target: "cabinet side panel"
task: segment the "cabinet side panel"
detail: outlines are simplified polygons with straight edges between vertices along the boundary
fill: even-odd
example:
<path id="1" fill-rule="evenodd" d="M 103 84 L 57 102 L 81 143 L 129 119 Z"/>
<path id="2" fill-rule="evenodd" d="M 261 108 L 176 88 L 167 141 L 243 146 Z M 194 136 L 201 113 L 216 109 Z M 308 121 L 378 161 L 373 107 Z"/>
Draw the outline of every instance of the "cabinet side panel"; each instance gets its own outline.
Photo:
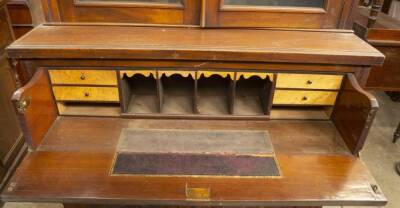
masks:
<path id="1" fill-rule="evenodd" d="M 26 141 L 32 149 L 36 149 L 55 120 L 57 116 L 57 110 L 52 94 L 50 85 L 47 74 L 43 69 L 39 69 L 32 78 L 26 85 L 15 92 L 12 98 L 14 105 L 17 110 L 21 126 L 25 135 Z"/>
<path id="2" fill-rule="evenodd" d="M 334 111 L 332 115 L 332 119 L 345 142 L 352 153 L 356 155 L 361 150 L 363 146 L 376 113 L 379 107 L 376 98 L 362 89 L 353 74 L 348 74 L 344 81 L 341 92 L 338 96 L 337 102 Z"/>

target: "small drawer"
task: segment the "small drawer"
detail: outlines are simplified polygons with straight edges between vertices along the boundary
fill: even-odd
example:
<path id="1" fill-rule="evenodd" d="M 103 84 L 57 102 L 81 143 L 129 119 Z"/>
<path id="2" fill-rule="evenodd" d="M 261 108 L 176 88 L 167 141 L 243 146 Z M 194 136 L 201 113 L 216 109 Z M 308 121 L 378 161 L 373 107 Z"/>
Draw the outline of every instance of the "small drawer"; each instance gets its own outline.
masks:
<path id="1" fill-rule="evenodd" d="M 49 70 L 49 73 L 52 84 L 66 84 L 89 85 L 98 85 L 117 86 L 117 81 L 116 72 L 107 70 Z"/>
<path id="2" fill-rule="evenodd" d="M 308 89 L 330 89 L 335 90 L 340 89 L 343 77 L 342 75 L 327 75 L 305 74 L 278 74 L 276 87 L 279 88 L 285 88 Z"/>
<path id="3" fill-rule="evenodd" d="M 334 105 L 338 92 L 334 91 L 312 91 L 292 90 L 276 90 L 274 96 L 273 104 L 278 105 L 325 105 L 329 106 Z"/>
<path id="4" fill-rule="evenodd" d="M 114 102 L 119 102 L 119 97 L 118 88 L 114 87 L 81 87 L 59 86 L 53 86 L 53 90 L 56 100 L 61 101 L 91 101 Z"/>

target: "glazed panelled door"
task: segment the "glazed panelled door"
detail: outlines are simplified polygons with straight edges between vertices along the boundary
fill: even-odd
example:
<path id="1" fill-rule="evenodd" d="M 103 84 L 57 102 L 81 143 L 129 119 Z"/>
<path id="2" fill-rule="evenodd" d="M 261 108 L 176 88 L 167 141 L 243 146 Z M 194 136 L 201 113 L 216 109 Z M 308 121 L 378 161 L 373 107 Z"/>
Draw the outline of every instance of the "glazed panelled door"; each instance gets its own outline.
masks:
<path id="1" fill-rule="evenodd" d="M 208 27 L 266 27 L 289 28 L 341 28 L 347 20 L 349 12 L 355 2 L 354 0 L 206 0 L 203 6 L 206 8 L 203 20 L 203 26 Z"/>
<path id="2" fill-rule="evenodd" d="M 201 0 L 61 0 L 48 0 L 47 5 L 50 15 L 50 21 L 73 22 L 92 22 L 125 23 L 156 24 L 183 25 L 199 25 L 200 22 Z"/>

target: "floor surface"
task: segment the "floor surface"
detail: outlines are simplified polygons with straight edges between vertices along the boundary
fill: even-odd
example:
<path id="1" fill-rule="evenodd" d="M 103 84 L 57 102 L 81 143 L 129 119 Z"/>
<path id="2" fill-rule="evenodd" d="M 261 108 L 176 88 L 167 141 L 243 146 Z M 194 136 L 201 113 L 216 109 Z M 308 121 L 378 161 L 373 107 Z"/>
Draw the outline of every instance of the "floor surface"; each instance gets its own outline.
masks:
<path id="1" fill-rule="evenodd" d="M 380 104 L 380 108 L 372 128 L 368 137 L 366 145 L 361 153 L 361 157 L 382 189 L 389 201 L 388 205 L 384 208 L 400 208 L 400 176 L 396 174 L 394 166 L 395 162 L 400 162 L 400 141 L 396 144 L 392 143 L 393 134 L 400 120 L 400 103 L 393 102 L 383 93 L 374 93 L 378 99 Z M 7 203 L 3 208 L 62 208 L 62 205 L 58 204 L 44 204 L 22 203 Z M 339 208 L 337 207 L 329 207 L 332 208 Z"/>

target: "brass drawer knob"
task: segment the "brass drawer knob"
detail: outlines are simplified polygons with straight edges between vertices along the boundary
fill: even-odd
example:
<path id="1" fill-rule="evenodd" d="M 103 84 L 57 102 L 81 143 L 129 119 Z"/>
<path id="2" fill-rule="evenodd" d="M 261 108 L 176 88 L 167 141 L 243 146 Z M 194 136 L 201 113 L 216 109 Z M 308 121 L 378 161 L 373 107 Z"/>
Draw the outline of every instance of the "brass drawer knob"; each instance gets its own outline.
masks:
<path id="1" fill-rule="evenodd" d="M 309 85 L 313 84 L 314 83 L 310 80 L 308 80 L 306 84 Z"/>
<path id="2" fill-rule="evenodd" d="M 303 96 L 302 99 L 302 101 L 307 101 L 309 99 L 305 96 Z"/>
<path id="3" fill-rule="evenodd" d="M 85 97 L 89 97 L 90 96 L 89 92 L 85 92 L 84 95 Z"/>
<path id="4" fill-rule="evenodd" d="M 80 78 L 81 80 L 85 80 L 86 78 L 84 74 L 81 74 Z"/>

